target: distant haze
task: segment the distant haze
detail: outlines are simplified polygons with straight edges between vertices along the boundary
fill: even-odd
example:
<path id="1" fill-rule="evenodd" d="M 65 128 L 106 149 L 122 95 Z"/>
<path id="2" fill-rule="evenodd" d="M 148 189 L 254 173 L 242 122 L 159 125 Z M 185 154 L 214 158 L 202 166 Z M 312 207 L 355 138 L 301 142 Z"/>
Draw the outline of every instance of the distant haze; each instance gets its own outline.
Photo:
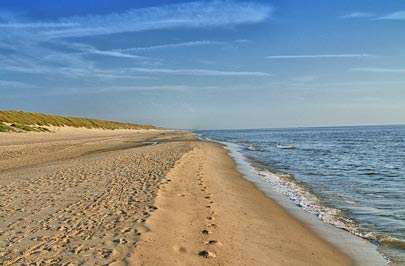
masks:
<path id="1" fill-rule="evenodd" d="M 31 1 L 15 0 L 0 2 L 0 109 L 13 109 L 64 115 L 90 117 L 151 124 L 166 127 L 203 129 L 218 128 L 247 128 L 387 124 L 405 124 L 405 113 L 405 8 L 397 1 L 323 1 L 319 0 L 265 1 L 163 1 L 109 1 L 105 0 L 73 1 Z"/>

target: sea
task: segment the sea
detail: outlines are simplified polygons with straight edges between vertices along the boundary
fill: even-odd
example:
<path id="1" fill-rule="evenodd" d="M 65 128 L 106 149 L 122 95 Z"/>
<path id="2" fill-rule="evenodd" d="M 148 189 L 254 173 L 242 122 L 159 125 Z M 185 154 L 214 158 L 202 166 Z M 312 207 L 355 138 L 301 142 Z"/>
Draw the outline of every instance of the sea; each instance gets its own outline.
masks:
<path id="1" fill-rule="evenodd" d="M 277 192 L 306 212 L 314 216 L 321 221 L 365 239 L 375 245 L 377 249 L 387 260 L 387 266 L 405 265 L 405 125 L 400 125 L 387 126 L 320 127 L 308 128 L 230 130 L 195 131 L 201 139 L 218 141 L 235 145 L 256 174 Z"/>

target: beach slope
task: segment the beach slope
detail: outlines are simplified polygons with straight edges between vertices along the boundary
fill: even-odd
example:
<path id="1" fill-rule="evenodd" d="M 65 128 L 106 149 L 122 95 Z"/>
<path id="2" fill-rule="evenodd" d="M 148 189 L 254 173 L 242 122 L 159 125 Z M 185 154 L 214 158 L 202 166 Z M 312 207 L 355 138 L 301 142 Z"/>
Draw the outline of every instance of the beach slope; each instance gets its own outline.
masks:
<path id="1" fill-rule="evenodd" d="M 54 133 L 2 133 L 0 144 L 0 265 L 146 265 L 150 266 L 173 265 L 351 265 L 351 261 L 332 246 L 322 240 L 242 177 L 235 169 L 235 163 L 220 144 L 196 140 L 191 132 L 169 131 L 145 131 L 85 129 L 64 128 Z"/>
<path id="2" fill-rule="evenodd" d="M 145 223 L 147 231 L 136 245 L 130 260 L 130 265 L 251 265 L 310 265 L 352 265 L 351 260 L 333 247 L 319 238 L 301 223 L 292 217 L 272 200 L 267 197 L 249 182 L 243 179 L 235 169 L 235 164 L 221 145 L 208 142 L 193 142 L 191 151 L 178 160 L 166 177 L 166 184 L 161 188 L 155 201 L 155 206 L 159 208 Z"/>

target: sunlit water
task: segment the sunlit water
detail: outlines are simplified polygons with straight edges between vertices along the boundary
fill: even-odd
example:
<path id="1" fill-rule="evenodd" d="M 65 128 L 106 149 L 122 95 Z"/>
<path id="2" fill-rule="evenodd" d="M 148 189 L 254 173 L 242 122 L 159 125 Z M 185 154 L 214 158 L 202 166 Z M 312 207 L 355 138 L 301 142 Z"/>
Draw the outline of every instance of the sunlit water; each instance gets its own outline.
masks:
<path id="1" fill-rule="evenodd" d="M 263 177 L 272 185 L 274 189 L 285 195 L 304 209 L 326 222 L 368 239 L 379 246 L 379 251 L 389 258 L 392 265 L 405 265 L 405 126 L 370 126 L 366 127 L 346 127 L 281 129 L 197 131 L 204 138 L 240 144 L 244 147 L 242 151 Z"/>

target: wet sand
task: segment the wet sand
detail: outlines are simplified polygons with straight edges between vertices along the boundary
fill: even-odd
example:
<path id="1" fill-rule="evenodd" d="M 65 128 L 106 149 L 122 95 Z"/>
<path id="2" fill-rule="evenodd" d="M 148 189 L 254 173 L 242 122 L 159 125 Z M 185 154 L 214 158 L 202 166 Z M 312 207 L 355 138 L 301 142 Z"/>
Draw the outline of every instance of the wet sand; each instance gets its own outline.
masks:
<path id="1" fill-rule="evenodd" d="M 223 147 L 217 144 L 197 141 L 188 132 L 152 131 L 147 132 L 67 130 L 58 133 L 18 134 L 1 134 L 0 140 L 0 264 L 5 265 L 352 265 L 351 261 L 336 249 L 322 240 L 247 181 L 235 170 L 235 164 Z"/>
<path id="2" fill-rule="evenodd" d="M 144 224 L 150 230 L 146 232 L 137 244 L 129 261 L 131 265 L 281 265 L 324 265 L 352 265 L 351 260 L 336 249 L 319 238 L 304 225 L 293 218 L 283 209 L 260 191 L 251 183 L 242 178 L 235 168 L 235 163 L 220 144 L 206 142 L 196 142 L 192 144 L 193 150 L 183 156 L 165 178 L 167 183 L 161 188 L 154 203 L 159 209 Z"/>

